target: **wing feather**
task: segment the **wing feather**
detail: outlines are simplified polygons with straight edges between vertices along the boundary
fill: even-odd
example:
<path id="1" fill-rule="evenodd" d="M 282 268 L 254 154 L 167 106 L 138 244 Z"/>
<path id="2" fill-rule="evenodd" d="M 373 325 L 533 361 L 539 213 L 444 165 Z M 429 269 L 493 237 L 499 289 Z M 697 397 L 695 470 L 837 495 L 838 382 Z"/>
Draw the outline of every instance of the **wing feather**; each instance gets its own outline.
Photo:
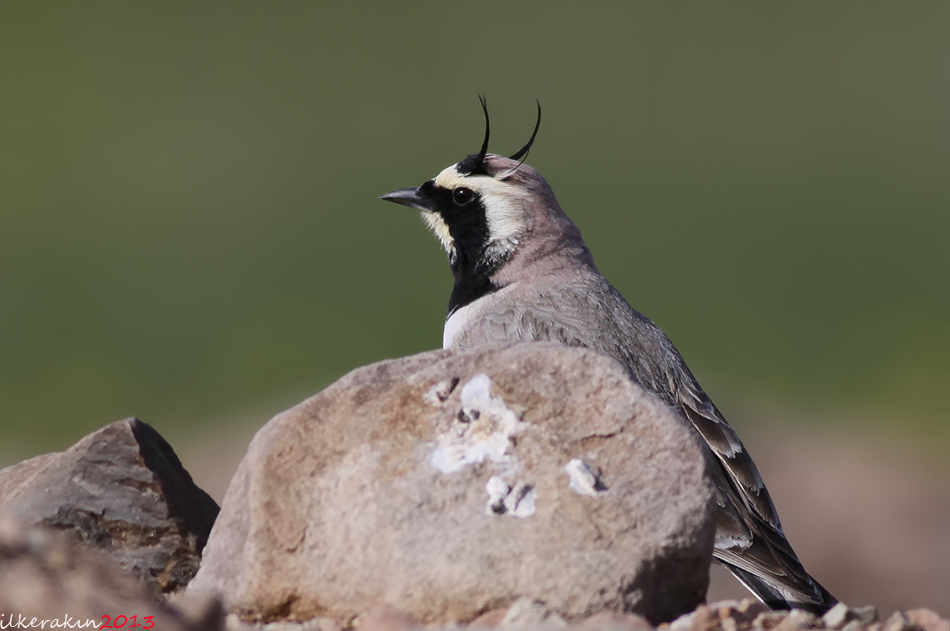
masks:
<path id="1" fill-rule="evenodd" d="M 597 350 L 620 361 L 638 383 L 679 412 L 693 426 L 710 449 L 711 469 L 717 485 L 718 516 L 715 555 L 758 597 L 774 608 L 801 607 L 822 613 L 837 601 L 805 571 L 783 533 L 779 516 L 757 468 L 735 432 L 696 381 L 671 341 L 653 322 L 631 308 L 614 288 L 598 274 L 576 279 L 574 283 L 561 282 L 555 287 L 539 282 L 524 284 L 514 283 L 472 305 L 474 310 L 454 338 L 453 346 L 468 348 L 488 343 L 547 341 Z"/>

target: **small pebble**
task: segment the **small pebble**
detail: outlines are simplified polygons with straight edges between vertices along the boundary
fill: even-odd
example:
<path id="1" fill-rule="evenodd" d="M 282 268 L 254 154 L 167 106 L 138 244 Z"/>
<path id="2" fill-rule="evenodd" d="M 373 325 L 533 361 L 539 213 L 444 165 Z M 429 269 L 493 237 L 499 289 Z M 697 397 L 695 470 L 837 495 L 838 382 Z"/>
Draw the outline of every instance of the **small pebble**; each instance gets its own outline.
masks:
<path id="1" fill-rule="evenodd" d="M 910 623 L 905 615 L 901 611 L 896 611 L 884 624 L 883 631 L 908 631 L 911 627 Z"/>
<path id="2" fill-rule="evenodd" d="M 852 613 L 848 606 L 843 602 L 839 602 L 826 612 L 822 618 L 826 627 L 833 629 L 842 629 L 847 623 L 853 619 Z"/>

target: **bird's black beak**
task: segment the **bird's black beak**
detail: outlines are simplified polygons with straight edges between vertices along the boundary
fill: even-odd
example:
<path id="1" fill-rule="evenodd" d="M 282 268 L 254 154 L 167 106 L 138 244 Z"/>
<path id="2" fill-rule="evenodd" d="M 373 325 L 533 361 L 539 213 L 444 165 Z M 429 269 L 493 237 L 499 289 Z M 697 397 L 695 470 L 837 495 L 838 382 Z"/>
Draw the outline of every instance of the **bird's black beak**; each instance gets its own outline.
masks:
<path id="1" fill-rule="evenodd" d="M 411 187 L 392 191 L 381 196 L 380 199 L 389 201 L 423 211 L 431 211 L 429 204 L 429 199 L 422 192 L 422 187 Z"/>

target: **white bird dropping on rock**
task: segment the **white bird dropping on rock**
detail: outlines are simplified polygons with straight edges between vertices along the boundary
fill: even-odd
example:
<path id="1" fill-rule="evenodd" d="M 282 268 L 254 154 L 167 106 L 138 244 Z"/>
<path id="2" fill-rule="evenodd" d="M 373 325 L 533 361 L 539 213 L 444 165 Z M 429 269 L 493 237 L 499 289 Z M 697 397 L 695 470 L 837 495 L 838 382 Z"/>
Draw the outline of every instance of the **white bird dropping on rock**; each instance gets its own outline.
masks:
<path id="1" fill-rule="evenodd" d="M 607 490 L 607 488 L 600 479 L 595 469 L 580 459 L 576 458 L 569 461 L 564 467 L 569 477 L 570 488 L 579 494 L 595 497 Z"/>
<path id="2" fill-rule="evenodd" d="M 454 426 L 439 436 L 438 445 L 429 458 L 430 464 L 444 474 L 455 473 L 467 465 L 488 460 L 500 465 L 506 470 L 517 468 L 509 452 L 512 438 L 522 430 L 525 424 L 521 422 L 516 413 L 509 409 L 502 399 L 490 397 L 491 381 L 487 374 L 480 373 L 475 375 L 464 384 L 460 393 L 461 409 Z"/>
<path id="3" fill-rule="evenodd" d="M 519 483 L 515 487 L 504 500 L 504 505 L 508 513 L 513 516 L 522 518 L 529 517 L 535 513 L 536 495 L 534 488 L 530 485 Z"/>
<path id="4" fill-rule="evenodd" d="M 506 482 L 497 476 L 491 477 L 486 485 L 486 490 L 488 494 L 489 498 L 486 508 L 486 514 L 491 515 L 498 515 L 503 514 L 506 510 L 504 502 L 505 498 L 509 495 L 511 488 Z"/>

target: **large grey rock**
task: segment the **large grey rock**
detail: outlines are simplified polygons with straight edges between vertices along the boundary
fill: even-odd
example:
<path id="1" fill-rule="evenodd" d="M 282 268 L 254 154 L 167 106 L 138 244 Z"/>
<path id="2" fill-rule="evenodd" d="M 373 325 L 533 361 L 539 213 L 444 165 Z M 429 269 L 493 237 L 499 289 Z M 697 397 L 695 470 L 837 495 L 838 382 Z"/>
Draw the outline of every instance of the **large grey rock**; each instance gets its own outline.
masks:
<path id="1" fill-rule="evenodd" d="M 64 534 L 37 527 L 29 528 L 9 517 L 0 517 L 0 628 L 76 628 L 90 628 L 112 622 L 115 628 L 151 628 L 164 631 L 217 631 L 224 628 L 224 613 L 219 603 L 208 599 L 180 598 L 177 606 L 157 601 L 138 579 L 128 574 L 104 552 L 84 546 Z"/>
<path id="2" fill-rule="evenodd" d="M 483 348 L 465 352 L 436 351 L 359 368 L 314 397 L 275 417 L 256 435 L 229 488 L 198 573 L 187 592 L 220 592 L 228 609 L 257 620 L 301 619 L 324 616 L 347 620 L 378 605 L 391 605 L 426 623 L 468 620 L 521 598 L 537 599 L 564 618 L 573 619 L 601 610 L 632 611 L 659 623 L 691 610 L 704 599 L 713 542 L 712 493 L 702 452 L 692 432 L 665 405 L 630 381 L 615 361 L 587 350 L 534 344 Z"/>
<path id="3" fill-rule="evenodd" d="M 113 423 L 86 437 L 64 452 L 43 455 L 0 470 L 0 512 L 12 515 L 25 523 L 66 531 L 86 543 L 107 551 L 121 566 L 147 583 L 154 591 L 169 592 L 183 588 L 196 572 L 201 553 L 218 512 L 215 501 L 195 485 L 170 446 L 152 427 L 134 418 Z"/>

